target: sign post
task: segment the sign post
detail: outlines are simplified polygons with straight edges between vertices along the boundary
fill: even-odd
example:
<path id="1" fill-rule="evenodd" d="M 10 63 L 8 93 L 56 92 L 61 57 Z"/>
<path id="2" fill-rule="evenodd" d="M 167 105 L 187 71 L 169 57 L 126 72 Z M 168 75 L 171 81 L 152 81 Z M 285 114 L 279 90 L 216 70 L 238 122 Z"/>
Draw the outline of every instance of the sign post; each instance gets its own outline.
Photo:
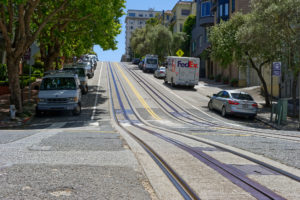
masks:
<path id="1" fill-rule="evenodd" d="M 270 120 L 272 123 L 273 117 L 273 109 L 274 111 L 273 106 L 273 76 L 275 76 L 280 77 L 281 75 L 281 62 L 274 62 L 272 63 L 271 74 L 271 104 L 272 108 Z"/>

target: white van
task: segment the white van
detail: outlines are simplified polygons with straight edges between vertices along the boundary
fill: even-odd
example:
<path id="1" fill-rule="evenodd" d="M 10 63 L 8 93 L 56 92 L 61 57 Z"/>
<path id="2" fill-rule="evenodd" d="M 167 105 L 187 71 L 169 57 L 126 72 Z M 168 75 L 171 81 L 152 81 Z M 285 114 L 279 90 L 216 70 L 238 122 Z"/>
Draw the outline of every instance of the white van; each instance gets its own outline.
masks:
<path id="1" fill-rule="evenodd" d="M 158 69 L 158 56 L 156 55 L 146 55 L 145 58 L 143 69 L 144 72 L 148 72 L 149 71 L 153 72 Z"/>
<path id="2" fill-rule="evenodd" d="M 196 85 L 198 85 L 199 77 L 200 60 L 199 58 L 187 57 L 180 57 L 171 56 L 167 57 L 167 65 L 165 83 L 169 83 L 173 86 L 180 85 L 186 86 L 193 87 Z"/>

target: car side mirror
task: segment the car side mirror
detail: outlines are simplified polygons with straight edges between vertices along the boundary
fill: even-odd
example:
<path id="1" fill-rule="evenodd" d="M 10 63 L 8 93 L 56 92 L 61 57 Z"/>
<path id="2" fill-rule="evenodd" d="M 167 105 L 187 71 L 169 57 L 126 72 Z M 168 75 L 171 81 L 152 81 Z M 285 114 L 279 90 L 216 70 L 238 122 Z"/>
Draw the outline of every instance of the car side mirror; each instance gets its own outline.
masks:
<path id="1" fill-rule="evenodd" d="M 216 97 L 217 95 L 218 94 L 213 94 L 213 97 Z"/>

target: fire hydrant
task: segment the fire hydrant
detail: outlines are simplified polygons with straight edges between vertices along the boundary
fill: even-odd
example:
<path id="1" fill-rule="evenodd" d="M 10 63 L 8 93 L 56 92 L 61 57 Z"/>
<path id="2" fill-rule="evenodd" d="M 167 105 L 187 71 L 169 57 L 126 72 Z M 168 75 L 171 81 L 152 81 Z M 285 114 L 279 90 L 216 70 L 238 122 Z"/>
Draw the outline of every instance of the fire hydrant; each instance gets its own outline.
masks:
<path id="1" fill-rule="evenodd" d="M 16 111 L 17 111 L 15 107 L 15 105 L 10 105 L 10 117 L 12 120 L 16 119 Z"/>

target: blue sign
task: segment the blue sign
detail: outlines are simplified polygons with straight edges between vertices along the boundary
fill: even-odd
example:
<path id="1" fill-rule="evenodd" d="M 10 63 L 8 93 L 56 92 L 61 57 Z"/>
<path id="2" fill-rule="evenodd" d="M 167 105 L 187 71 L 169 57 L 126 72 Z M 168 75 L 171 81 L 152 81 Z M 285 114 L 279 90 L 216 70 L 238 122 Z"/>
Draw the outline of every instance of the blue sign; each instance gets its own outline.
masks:
<path id="1" fill-rule="evenodd" d="M 281 76 L 281 62 L 273 62 L 272 69 L 272 76 Z"/>

